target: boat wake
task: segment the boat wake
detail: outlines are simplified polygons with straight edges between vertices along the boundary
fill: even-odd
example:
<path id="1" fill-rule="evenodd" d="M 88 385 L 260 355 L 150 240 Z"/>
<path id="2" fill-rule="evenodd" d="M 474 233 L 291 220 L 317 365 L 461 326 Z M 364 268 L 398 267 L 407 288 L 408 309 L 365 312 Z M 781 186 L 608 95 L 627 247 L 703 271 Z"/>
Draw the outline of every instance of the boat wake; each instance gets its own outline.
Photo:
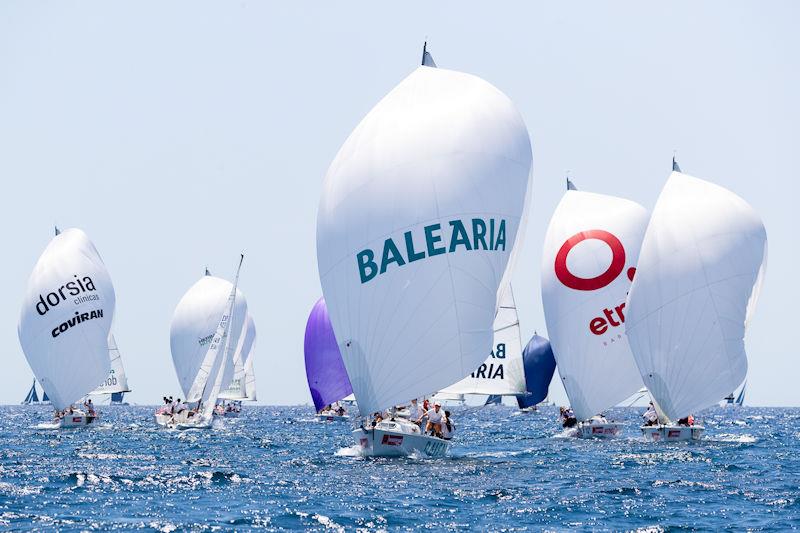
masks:
<path id="1" fill-rule="evenodd" d="M 356 444 L 347 447 L 341 448 L 335 452 L 334 456 L 341 457 L 359 457 L 363 456 L 363 454 L 360 446 Z"/>
<path id="2" fill-rule="evenodd" d="M 746 434 L 737 435 L 735 434 L 718 434 L 720 435 L 715 435 L 713 439 L 707 439 L 717 442 L 749 444 L 757 443 L 758 439 L 752 435 Z"/>

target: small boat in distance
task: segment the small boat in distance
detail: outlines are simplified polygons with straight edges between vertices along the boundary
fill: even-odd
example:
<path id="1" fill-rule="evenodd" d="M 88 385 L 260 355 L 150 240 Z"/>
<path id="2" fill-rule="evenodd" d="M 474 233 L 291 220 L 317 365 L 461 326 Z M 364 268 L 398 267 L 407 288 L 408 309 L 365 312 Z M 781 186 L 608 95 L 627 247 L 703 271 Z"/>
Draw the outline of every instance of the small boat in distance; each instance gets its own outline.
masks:
<path id="1" fill-rule="evenodd" d="M 111 368 L 108 375 L 101 385 L 92 391 L 89 396 L 108 396 L 110 405 L 123 405 L 123 394 L 132 390 L 129 387 L 120 352 L 113 333 L 110 333 L 108 337 L 108 351 Z"/>
<path id="2" fill-rule="evenodd" d="M 45 390 L 42 388 L 42 397 L 40 401 L 36 387 L 36 380 L 34 377 L 33 379 L 32 385 L 27 394 L 25 398 L 21 403 L 21 405 L 41 405 L 50 404 L 50 401 Z"/>
<path id="3" fill-rule="evenodd" d="M 634 280 L 627 299 L 626 334 L 644 382 L 652 397 L 658 420 L 656 424 L 641 426 L 645 439 L 659 441 L 693 440 L 700 439 L 706 428 L 690 423 L 692 414 L 716 404 L 744 381 L 747 371 L 747 359 L 744 342 L 745 333 L 756 305 L 766 266 L 767 235 L 760 217 L 744 200 L 721 186 L 684 174 L 673 159 L 673 170 L 658 198 L 645 234 Z"/>
<path id="4" fill-rule="evenodd" d="M 378 102 L 349 136 L 331 164 L 324 181 L 317 219 L 317 258 L 323 294 L 338 346 L 362 415 L 373 415 L 351 433 L 363 456 L 400 456 L 417 453 L 438 458 L 446 453 L 450 443 L 389 410 L 428 395 L 461 380 L 485 360 L 492 347 L 493 323 L 504 278 L 526 208 L 532 160 L 530 137 L 521 116 L 509 98 L 481 78 L 460 72 L 437 68 L 425 46 L 422 64 Z M 435 431 L 443 424 L 435 423 L 429 428 Z"/>
<path id="5" fill-rule="evenodd" d="M 19 319 L 18 333 L 21 346 L 37 380 L 41 383 L 56 411 L 53 423 L 43 426 L 51 429 L 83 427 L 95 421 L 97 415 L 91 408 L 85 412 L 74 408 L 72 404 L 85 396 L 107 376 L 110 370 L 107 339 L 109 335 L 115 308 L 115 293 L 109 274 L 97 250 L 83 231 L 73 228 L 56 234 L 45 249 L 35 265 L 28 282 Z"/>

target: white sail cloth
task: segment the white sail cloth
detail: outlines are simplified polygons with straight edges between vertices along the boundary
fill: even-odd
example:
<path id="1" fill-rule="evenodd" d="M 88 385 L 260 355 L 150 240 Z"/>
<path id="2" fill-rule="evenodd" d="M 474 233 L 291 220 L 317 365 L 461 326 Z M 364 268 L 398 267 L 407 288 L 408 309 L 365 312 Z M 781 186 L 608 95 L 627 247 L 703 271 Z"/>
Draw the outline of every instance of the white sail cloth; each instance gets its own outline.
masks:
<path id="1" fill-rule="evenodd" d="M 108 337 L 108 352 L 111 368 L 109 374 L 99 387 L 93 390 L 90 394 L 94 395 L 109 394 L 123 392 L 130 392 L 129 386 L 119 350 L 115 339 L 113 333 L 110 333 Z"/>
<path id="2" fill-rule="evenodd" d="M 115 306 L 115 292 L 106 268 L 96 249 L 85 233 L 78 229 L 68 229 L 53 238 L 38 260 L 29 279 L 21 311 L 18 332 L 22 348 L 34 373 L 56 409 L 64 409 L 94 389 L 109 374 L 110 364 L 107 340 L 112 322 Z"/>
<path id="3" fill-rule="evenodd" d="M 542 261 L 542 298 L 548 334 L 561 378 L 576 417 L 585 420 L 627 398 L 641 387 L 641 378 L 624 334 L 626 315 L 625 302 L 637 261 L 648 218 L 647 211 L 637 203 L 617 197 L 568 189 L 555 210 L 546 233 Z"/>
<path id="4" fill-rule="evenodd" d="M 190 392 L 194 384 L 200 379 L 200 390 L 204 389 L 205 381 L 210 376 L 216 376 L 222 357 L 206 361 L 210 345 L 219 326 L 220 319 L 226 314 L 233 285 L 226 280 L 213 276 L 207 275 L 198 280 L 185 294 L 176 307 L 170 327 L 170 342 L 173 361 L 180 385 L 187 401 L 196 401 L 200 398 Z M 237 346 L 247 313 L 247 304 L 244 295 L 237 289 L 232 323 L 226 326 L 226 338 L 222 341 L 226 344 L 228 335 L 233 346 Z M 228 359 L 231 367 L 229 374 L 232 378 L 232 359 Z M 223 387 L 227 387 L 227 383 L 223 383 Z"/>
<path id="5" fill-rule="evenodd" d="M 493 348 L 489 357 L 467 377 L 437 393 L 436 398 L 441 399 L 467 394 L 486 395 L 521 395 L 526 393 L 526 386 L 522 355 L 522 343 L 517 310 L 510 284 L 500 288 L 500 301 L 493 327 L 494 331 Z"/>
<path id="6" fill-rule="evenodd" d="M 247 382 L 247 369 L 250 357 L 252 353 L 256 337 L 256 330 L 252 316 L 248 313 L 246 317 L 243 332 L 240 336 L 239 341 L 233 356 L 233 377 L 228 388 L 219 394 L 219 398 L 230 400 L 243 400 L 248 399 Z"/>
<path id="7" fill-rule="evenodd" d="M 628 298 L 628 313 L 626 332 L 645 385 L 668 418 L 675 420 L 715 404 L 740 385 L 745 378 L 747 367 L 744 339 L 746 321 L 752 313 L 766 263 L 767 241 L 765 228 L 758 214 L 742 199 L 723 187 L 674 171 L 659 196 L 644 238 L 636 276 Z"/>
<path id="8" fill-rule="evenodd" d="M 331 164 L 324 183 L 317 220 L 317 244 L 319 272 L 332 323 L 361 412 L 375 411 L 431 393 L 458 381 L 477 367 L 491 350 L 497 295 L 517 235 L 527 194 L 532 156 L 527 128 L 511 101 L 489 83 L 468 74 L 422 66 L 415 70 L 376 105 L 350 135 Z"/>

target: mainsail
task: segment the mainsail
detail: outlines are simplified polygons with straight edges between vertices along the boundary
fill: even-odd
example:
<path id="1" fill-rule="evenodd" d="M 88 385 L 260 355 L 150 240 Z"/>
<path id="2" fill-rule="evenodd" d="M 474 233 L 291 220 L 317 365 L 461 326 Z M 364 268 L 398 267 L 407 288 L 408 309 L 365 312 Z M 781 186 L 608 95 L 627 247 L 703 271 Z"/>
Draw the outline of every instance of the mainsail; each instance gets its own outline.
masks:
<path id="1" fill-rule="evenodd" d="M 634 274 L 640 247 L 647 223 L 647 211 L 638 204 L 622 198 L 568 189 L 555 211 L 545 237 L 542 266 L 542 298 L 548 332 L 562 381 L 577 419 L 585 420 L 625 399 L 641 387 L 641 379 L 624 334 L 623 325 L 626 319 L 625 300 Z"/>
<path id="2" fill-rule="evenodd" d="M 343 399 L 353 392 L 330 321 L 324 298 L 320 298 L 313 307 L 307 321 L 304 343 L 305 368 L 310 392 L 317 412 L 327 406 Z"/>
<path id="3" fill-rule="evenodd" d="M 420 66 L 379 102 L 352 132 L 331 164 L 324 183 L 317 219 L 318 264 L 324 296 L 342 356 L 361 412 L 373 412 L 440 390 L 472 372 L 490 354 L 499 289 L 517 236 L 527 197 L 532 158 L 530 139 L 521 115 L 503 93 L 482 79 L 456 71 Z"/>
<path id="4" fill-rule="evenodd" d="M 657 201 L 643 241 L 635 278 L 628 297 L 626 333 L 644 382 L 654 399 L 669 419 L 676 420 L 720 401 L 744 380 L 748 368 L 744 340 L 746 326 L 765 267 L 767 246 L 766 231 L 758 214 L 742 199 L 726 189 L 706 181 L 675 171 L 670 176 Z"/>
<path id="5" fill-rule="evenodd" d="M 238 343 L 233 356 L 233 376 L 228 388 L 219 394 L 219 399 L 234 400 L 248 400 L 247 381 L 247 371 L 249 360 L 253 352 L 254 345 L 256 338 L 256 331 L 253 319 L 249 312 L 246 317 L 243 331 L 239 338 Z"/>
<path id="6" fill-rule="evenodd" d="M 65 230 L 52 239 L 37 262 L 29 279 L 21 311 L 18 329 L 20 343 L 35 376 L 45 390 L 56 409 L 62 410 L 94 389 L 110 371 L 107 340 L 113 317 L 115 304 L 115 293 L 107 270 L 95 247 L 83 231 L 74 228 Z"/>
<path id="7" fill-rule="evenodd" d="M 441 393 L 460 395 L 467 394 L 497 396 L 525 394 L 525 376 L 522 357 L 521 335 L 517 310 L 511 286 L 507 285 L 500 289 L 500 300 L 493 326 L 493 347 L 489 357 L 467 377 L 439 392 Z"/>
<path id="8" fill-rule="evenodd" d="M 233 347 L 237 345 L 247 314 L 247 304 L 244 296 L 237 288 L 232 322 L 228 325 L 230 296 L 234 286 L 226 280 L 210 275 L 206 275 L 196 282 L 185 294 L 176 307 L 170 327 L 170 342 L 173 361 L 182 390 L 187 401 L 195 402 L 200 399 L 210 376 L 216 376 L 222 360 L 216 356 L 221 347 L 214 345 L 215 351 L 209 354 L 216 332 L 220 330 L 221 320 L 225 318 L 222 330 L 225 338 L 217 342 L 227 344 L 229 336 Z"/>
<path id="9" fill-rule="evenodd" d="M 122 361 L 120 352 L 113 334 L 111 332 L 108 337 L 108 352 L 110 361 L 111 369 L 104 382 L 90 393 L 93 395 L 122 393 L 130 391 Z"/>
<path id="10" fill-rule="evenodd" d="M 532 407 L 544 401 L 548 394 L 549 386 L 555 371 L 556 363 L 550 343 L 546 338 L 534 334 L 523 351 L 523 357 L 527 395 L 517 397 L 518 404 L 520 409 Z"/>

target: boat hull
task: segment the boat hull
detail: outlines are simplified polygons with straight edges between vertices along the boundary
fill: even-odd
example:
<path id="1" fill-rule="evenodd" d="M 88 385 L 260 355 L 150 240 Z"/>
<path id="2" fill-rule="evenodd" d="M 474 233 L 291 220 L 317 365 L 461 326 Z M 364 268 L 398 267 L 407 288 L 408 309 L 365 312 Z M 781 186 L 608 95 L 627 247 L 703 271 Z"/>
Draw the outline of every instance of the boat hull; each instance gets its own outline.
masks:
<path id="1" fill-rule="evenodd" d="M 419 434 L 411 434 L 406 432 L 381 429 L 367 429 L 361 428 L 353 431 L 353 436 L 361 451 L 362 455 L 372 457 L 399 457 L 408 456 L 416 453 L 431 457 L 442 457 L 447 453 L 449 446 L 449 441 L 430 436 Z"/>
<path id="2" fill-rule="evenodd" d="M 58 427 L 64 429 L 69 429 L 86 427 L 94 423 L 98 416 L 92 416 L 81 413 L 75 413 L 73 414 L 67 414 L 62 417 L 58 423 Z"/>
<path id="3" fill-rule="evenodd" d="M 188 411 L 184 411 L 179 414 L 174 415 L 163 413 L 156 413 L 154 416 L 156 424 L 162 427 L 168 427 L 173 428 L 180 424 L 185 424 L 191 422 L 191 417 L 187 416 Z"/>
<path id="4" fill-rule="evenodd" d="M 700 440 L 704 434 L 705 428 L 698 425 L 690 426 L 665 425 L 661 426 L 642 426 L 641 431 L 646 440 L 654 442 L 676 442 L 683 441 Z"/>
<path id="5" fill-rule="evenodd" d="M 316 418 L 321 421 L 338 422 L 343 422 L 349 420 L 349 416 L 345 415 L 325 414 L 321 413 L 317 413 Z"/>
<path id="6" fill-rule="evenodd" d="M 582 422 L 578 426 L 578 436 L 582 438 L 616 438 L 621 432 L 622 428 L 622 424 L 613 422 L 589 423 Z"/>

